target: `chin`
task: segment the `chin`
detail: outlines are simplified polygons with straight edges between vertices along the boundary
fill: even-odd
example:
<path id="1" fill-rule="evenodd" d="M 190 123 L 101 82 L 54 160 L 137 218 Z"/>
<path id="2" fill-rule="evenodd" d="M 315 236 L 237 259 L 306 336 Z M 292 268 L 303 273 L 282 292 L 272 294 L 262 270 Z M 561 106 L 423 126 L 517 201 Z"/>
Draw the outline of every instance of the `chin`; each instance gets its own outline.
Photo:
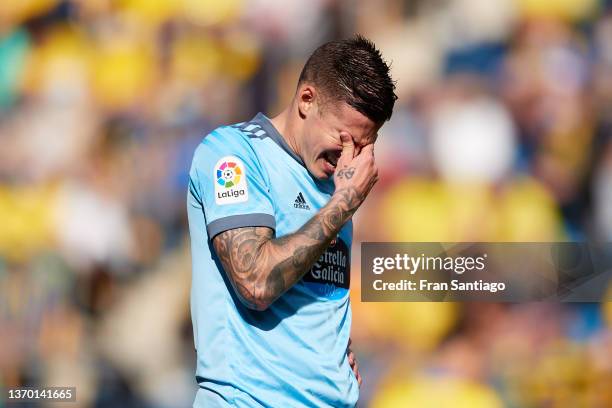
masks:
<path id="1" fill-rule="evenodd" d="M 314 168 L 316 169 L 309 169 L 309 171 L 313 177 L 319 180 L 325 180 L 329 179 L 334 175 L 332 174 L 327 174 L 323 169 L 319 168 Z"/>

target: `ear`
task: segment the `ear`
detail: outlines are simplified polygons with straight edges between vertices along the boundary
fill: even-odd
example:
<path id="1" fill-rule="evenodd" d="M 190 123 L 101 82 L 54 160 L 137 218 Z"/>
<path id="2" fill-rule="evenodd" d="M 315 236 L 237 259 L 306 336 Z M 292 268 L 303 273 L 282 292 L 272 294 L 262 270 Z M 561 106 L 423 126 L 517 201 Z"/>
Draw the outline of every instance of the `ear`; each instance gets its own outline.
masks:
<path id="1" fill-rule="evenodd" d="M 317 97 L 317 93 L 315 89 L 312 85 L 308 84 L 304 84 L 300 86 L 297 92 L 298 109 L 300 116 L 304 119 L 315 111 L 315 101 Z"/>

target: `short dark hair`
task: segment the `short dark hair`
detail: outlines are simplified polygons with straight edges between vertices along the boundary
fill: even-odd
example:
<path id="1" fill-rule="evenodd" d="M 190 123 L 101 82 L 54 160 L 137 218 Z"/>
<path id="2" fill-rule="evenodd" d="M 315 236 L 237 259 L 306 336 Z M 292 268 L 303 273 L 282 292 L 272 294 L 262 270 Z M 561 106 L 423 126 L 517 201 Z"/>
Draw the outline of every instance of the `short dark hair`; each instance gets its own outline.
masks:
<path id="1" fill-rule="evenodd" d="M 380 52 L 375 46 L 373 42 L 359 35 L 350 39 L 331 41 L 317 48 L 309 58 L 302 71 L 298 83 L 298 87 L 303 83 L 310 83 L 317 87 L 324 95 L 324 100 L 343 101 L 376 123 L 381 124 L 385 121 L 390 119 L 397 96 L 394 91 L 396 83 L 391 79 L 389 65 L 384 61 Z"/>

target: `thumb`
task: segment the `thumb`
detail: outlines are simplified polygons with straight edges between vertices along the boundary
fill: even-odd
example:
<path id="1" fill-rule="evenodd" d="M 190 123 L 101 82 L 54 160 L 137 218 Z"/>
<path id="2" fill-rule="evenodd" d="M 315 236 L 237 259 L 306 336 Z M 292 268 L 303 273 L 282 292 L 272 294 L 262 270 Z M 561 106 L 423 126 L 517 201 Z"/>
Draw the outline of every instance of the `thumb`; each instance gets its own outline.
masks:
<path id="1" fill-rule="evenodd" d="M 354 142 L 351 136 L 345 133 L 341 133 L 340 136 L 342 144 L 342 150 L 341 155 L 339 161 L 346 162 L 350 162 L 353 158 L 355 149 Z"/>

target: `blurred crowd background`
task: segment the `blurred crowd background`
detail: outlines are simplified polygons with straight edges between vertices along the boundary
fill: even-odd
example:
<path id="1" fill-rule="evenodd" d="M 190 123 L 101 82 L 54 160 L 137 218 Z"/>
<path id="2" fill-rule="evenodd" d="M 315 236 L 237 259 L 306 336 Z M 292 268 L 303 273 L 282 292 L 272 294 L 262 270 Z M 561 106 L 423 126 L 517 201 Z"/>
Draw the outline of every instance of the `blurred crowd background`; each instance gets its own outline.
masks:
<path id="1" fill-rule="evenodd" d="M 374 40 L 392 66 L 399 97 L 392 120 L 383 127 L 376 149 L 381 180 L 356 216 L 353 264 L 353 342 L 365 380 L 360 407 L 612 407 L 612 308 L 610 304 L 361 303 L 359 283 L 359 241 L 543 241 L 612 240 L 612 1 L 598 0 L 283 0 L 7 0 L 0 3 L 0 388 L 24 385 L 77 386 L 77 407 L 190 407 L 196 388 L 189 304 L 190 266 L 185 205 L 188 170 L 193 152 L 204 135 L 219 125 L 245 121 L 261 111 L 272 117 L 290 100 L 304 59 L 322 42 L 359 32 Z"/>

